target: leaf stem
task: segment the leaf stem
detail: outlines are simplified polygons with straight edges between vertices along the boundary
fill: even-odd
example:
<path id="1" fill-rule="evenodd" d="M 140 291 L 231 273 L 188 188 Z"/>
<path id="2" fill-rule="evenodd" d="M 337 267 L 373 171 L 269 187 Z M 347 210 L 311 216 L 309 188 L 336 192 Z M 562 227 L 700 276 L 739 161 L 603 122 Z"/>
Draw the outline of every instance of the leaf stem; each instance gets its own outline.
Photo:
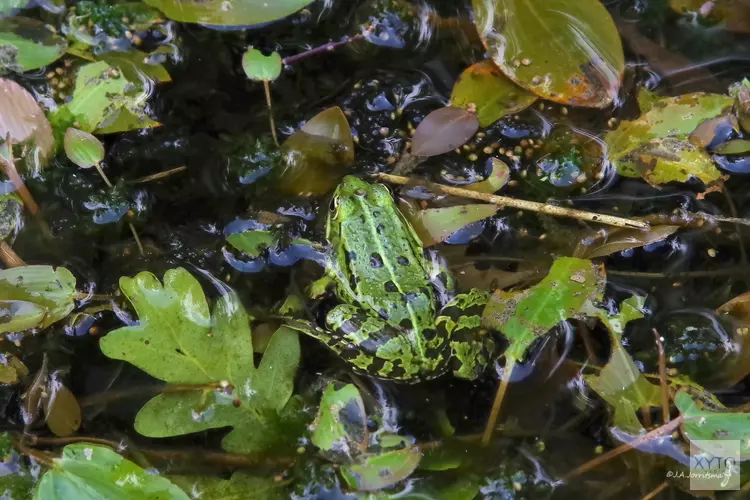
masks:
<path id="1" fill-rule="evenodd" d="M 650 492 L 644 496 L 643 496 L 641 500 L 651 500 L 655 498 L 664 490 L 670 485 L 669 481 L 665 480 L 659 485 Z"/>
<path id="2" fill-rule="evenodd" d="M 505 369 L 501 380 L 499 384 L 487 423 L 481 439 L 482 446 L 486 446 L 490 443 L 502 405 L 509 384 L 511 373 L 515 364 L 515 360 L 510 357 L 506 359 Z"/>
<path id="3" fill-rule="evenodd" d="M 135 240 L 141 256 L 145 255 L 144 248 L 141 241 L 136 229 L 132 222 L 128 222 L 131 232 Z"/>
<path id="4" fill-rule="evenodd" d="M 272 100 L 270 90 L 270 82 L 267 80 L 263 80 L 263 84 L 264 86 L 270 127 L 274 142 L 277 148 L 280 146 L 279 141 L 277 135 L 274 117 L 273 112 Z"/>
<path id="5" fill-rule="evenodd" d="M 282 63 L 286 65 L 290 65 L 312 56 L 326 52 L 331 52 L 342 46 L 352 42 L 364 39 L 370 32 L 374 31 L 374 26 L 370 26 L 362 33 L 350 37 L 348 36 L 337 42 L 330 42 L 293 56 L 282 59 Z"/>
<path id="6" fill-rule="evenodd" d="M 435 183 L 424 180 L 381 173 L 373 174 L 376 179 L 393 184 L 422 186 L 445 194 L 487 202 L 503 207 L 509 207 L 536 212 L 559 217 L 566 217 L 620 227 L 648 230 L 651 226 L 647 223 L 639 221 L 613 216 L 541 203 L 474 191 Z"/>
<path id="7" fill-rule="evenodd" d="M 172 169 L 142 177 L 131 181 L 129 181 L 133 184 L 138 184 L 147 183 L 163 179 L 184 171 L 187 170 L 187 166 L 181 166 Z"/>
<path id="8" fill-rule="evenodd" d="M 0 260 L 7 268 L 20 267 L 27 265 L 20 257 L 5 241 L 0 241 Z"/>
<path id="9" fill-rule="evenodd" d="M 107 186 L 111 189 L 114 187 L 104 172 L 99 162 L 93 164 L 104 181 Z"/>
<path id="10" fill-rule="evenodd" d="M 661 396 L 662 416 L 664 424 L 670 422 L 670 399 L 667 379 L 666 362 L 666 357 L 661 337 L 656 328 L 652 328 L 658 352 L 658 365 Z"/>

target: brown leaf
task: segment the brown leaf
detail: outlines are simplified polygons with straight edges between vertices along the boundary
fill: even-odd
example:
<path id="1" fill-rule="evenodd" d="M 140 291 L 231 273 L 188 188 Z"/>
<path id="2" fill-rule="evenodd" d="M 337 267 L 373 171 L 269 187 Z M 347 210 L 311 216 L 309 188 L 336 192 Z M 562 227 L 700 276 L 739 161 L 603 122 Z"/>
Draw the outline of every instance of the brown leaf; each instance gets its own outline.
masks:
<path id="1" fill-rule="evenodd" d="M 48 157 L 54 145 L 54 139 L 52 129 L 43 111 L 37 103 L 34 97 L 20 85 L 11 80 L 0 78 L 0 139 L 5 140 L 9 133 L 14 145 L 31 139 L 39 150 L 40 156 L 44 158 Z"/>
<path id="2" fill-rule="evenodd" d="M 431 157 L 449 152 L 465 144 L 479 129 L 479 121 L 476 114 L 455 106 L 448 106 L 434 111 L 425 117 L 417 128 L 413 137 L 411 153 L 416 156 Z"/>
<path id="3" fill-rule="evenodd" d="M 662 240 L 679 230 L 679 226 L 662 225 L 653 227 L 648 231 L 643 231 L 636 229 L 618 228 L 588 236 L 579 243 L 574 253 L 574 257 L 591 259 L 606 256 L 629 249 L 642 247 Z"/>

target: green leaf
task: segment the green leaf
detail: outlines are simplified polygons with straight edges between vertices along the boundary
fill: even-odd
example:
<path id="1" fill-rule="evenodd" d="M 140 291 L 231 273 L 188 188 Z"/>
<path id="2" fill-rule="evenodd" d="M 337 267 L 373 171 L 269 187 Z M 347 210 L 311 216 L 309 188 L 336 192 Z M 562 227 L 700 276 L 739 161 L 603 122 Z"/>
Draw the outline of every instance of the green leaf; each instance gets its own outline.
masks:
<path id="1" fill-rule="evenodd" d="M 481 127 L 487 127 L 506 115 L 517 113 L 525 109 L 536 101 L 538 97 L 534 94 L 518 86 L 505 76 L 492 61 L 482 61 L 471 66 L 462 73 L 454 85 L 450 101 L 451 105 L 475 110 Z"/>
<path id="2" fill-rule="evenodd" d="M 30 0 L 0 0 L 0 16 L 10 14 L 15 10 L 25 8 L 29 4 Z"/>
<path id="3" fill-rule="evenodd" d="M 0 318 L 0 333 L 14 332 L 30 328 L 45 328 L 67 316 L 75 307 L 74 301 L 76 280 L 71 272 L 64 268 L 38 265 L 18 267 L 0 271 L 0 300 L 7 305 L 2 311 Z M 44 309 L 44 314 L 40 315 L 40 308 Z"/>
<path id="4" fill-rule="evenodd" d="M 108 116 L 105 120 L 100 123 L 95 132 L 98 134 L 110 134 L 130 131 L 130 130 L 154 128 L 162 125 L 144 114 L 143 110 L 136 106 L 126 103 L 125 105 Z"/>
<path id="5" fill-rule="evenodd" d="M 630 322 L 644 317 L 642 311 L 646 300 L 639 296 L 632 296 L 621 303 L 619 314 L 610 316 L 606 311 L 599 309 L 592 311 L 592 315 L 596 315 L 609 330 L 613 347 L 609 361 L 598 375 L 585 375 L 584 379 L 594 391 L 614 408 L 614 426 L 632 434 L 637 434 L 644 428 L 635 413 L 641 408 L 660 405 L 660 392 L 658 386 L 649 382 L 636 366 L 630 355 L 622 346 L 622 335 L 626 325 Z"/>
<path id="6" fill-rule="evenodd" d="M 709 183 L 721 175 L 704 152 L 693 147 L 686 139 L 702 122 L 722 115 L 734 104 L 731 98 L 723 95 L 696 93 L 651 101 L 651 106 L 648 111 L 635 120 L 621 122 L 617 129 L 608 133 L 605 138 L 609 157 L 621 175 L 632 177 L 645 176 L 651 183 L 662 183 L 667 177 L 673 180 L 686 179 L 693 175 Z M 688 162 L 692 164 L 682 171 L 676 166 L 681 162 Z M 665 142 L 666 137 L 674 139 Z"/>
<path id="7" fill-rule="evenodd" d="M 185 493 L 167 479 L 156 474 L 150 473 L 106 447 L 85 443 L 67 445 L 64 449 L 62 457 L 55 460 L 55 466 L 42 476 L 34 495 L 34 500 L 96 500 L 105 498 L 109 500 L 190 500 Z"/>
<path id="8" fill-rule="evenodd" d="M 185 491 L 190 493 L 191 498 L 195 499 L 216 500 L 281 500 L 289 498 L 285 484 L 277 481 L 270 477 L 259 477 L 237 472 L 228 481 L 215 477 L 174 476 L 170 478 L 172 482 L 179 486 Z"/>
<path id="9" fill-rule="evenodd" d="M 624 57 L 620 37 L 612 18 L 599 0 L 547 0 L 540 2 L 521 0 L 472 0 L 478 32 L 493 61 L 515 83 L 545 99 L 570 105 L 602 108 L 611 104 L 617 96 L 624 68 Z"/>
<path id="10" fill-rule="evenodd" d="M 607 231 L 606 236 L 602 237 L 601 232 L 591 231 L 577 246 L 574 253 L 574 257 L 592 259 L 609 255 L 626 250 L 642 247 L 665 239 L 679 230 L 679 226 L 660 225 L 651 227 L 646 231 L 637 229 L 623 228 L 614 228 Z"/>
<path id="11" fill-rule="evenodd" d="M 420 210 L 416 204 L 401 200 L 399 207 L 420 238 L 425 247 L 433 246 L 447 239 L 454 233 L 470 224 L 486 219 L 495 215 L 499 209 L 498 205 L 484 204 L 461 205 L 450 207 Z"/>
<path id="12" fill-rule="evenodd" d="M 362 463 L 341 467 L 340 471 L 343 478 L 349 486 L 361 491 L 376 491 L 393 485 L 409 477 L 418 466 L 421 458 L 421 453 L 415 446 L 400 450 L 386 452 L 365 458 Z"/>
<path id="13" fill-rule="evenodd" d="M 739 441 L 741 461 L 750 460 L 750 413 L 725 411 L 712 411 L 701 409 L 696 401 L 685 391 L 678 391 L 674 398 L 674 403 L 685 419 L 681 426 L 682 432 L 689 441 L 705 451 L 712 452 L 710 448 L 703 447 L 701 443 L 695 443 L 695 441 L 734 440 Z"/>
<path id="14" fill-rule="evenodd" d="M 411 153 L 416 156 L 430 157 L 440 155 L 452 151 L 466 143 L 477 131 L 479 127 L 479 120 L 476 114 L 460 107 L 452 106 L 446 106 L 430 113 L 420 122 L 412 138 L 412 144 Z"/>
<path id="15" fill-rule="evenodd" d="M 51 126 L 44 113 L 32 95 L 17 83 L 11 80 L 0 78 L 0 125 L 0 140 L 4 142 L 9 134 L 13 144 L 18 144 L 28 142 L 33 144 L 42 159 L 46 159 L 50 154 L 54 145 L 54 138 Z M 36 154 L 30 154 L 26 156 L 36 156 Z"/>
<path id="16" fill-rule="evenodd" d="M 603 295 L 605 280 L 602 268 L 588 260 L 566 257 L 555 260 L 546 277 L 538 284 L 527 290 L 515 292 L 496 291 L 492 296 L 483 313 L 482 323 L 485 327 L 500 331 L 511 343 L 505 353 L 506 359 L 511 360 L 511 364 L 520 359 L 531 344 L 560 322 L 568 319 L 585 317 L 584 308 L 593 301 L 601 299 Z"/>
<path id="17" fill-rule="evenodd" d="M 143 75 L 156 81 L 162 83 L 171 81 L 171 76 L 162 64 L 149 62 L 150 54 L 134 49 L 124 52 L 110 51 L 96 56 L 98 60 L 103 61 L 121 70 L 126 79 L 133 82 L 138 82 Z"/>
<path id="18" fill-rule="evenodd" d="M 242 66 L 245 73 L 249 79 L 256 81 L 271 81 L 275 80 L 280 76 L 282 69 L 282 60 L 280 55 L 275 51 L 271 55 L 266 56 L 258 50 L 251 47 L 244 53 L 242 60 Z"/>
<path id="19" fill-rule="evenodd" d="M 179 268 L 165 272 L 163 286 L 152 273 L 143 272 L 132 278 L 121 278 L 120 287 L 137 312 L 140 324 L 118 329 L 101 340 L 100 345 L 105 355 L 130 362 L 155 377 L 170 383 L 187 384 L 217 384 L 219 389 L 207 388 L 203 391 L 161 394 L 149 401 L 137 415 L 135 425 L 137 432 L 150 437 L 169 437 L 223 427 L 235 427 L 223 440 L 224 449 L 235 452 L 252 453 L 278 446 L 279 442 L 293 443 L 297 435 L 288 431 L 299 419 L 296 399 L 292 399 L 293 383 L 300 357 L 299 341 L 296 332 L 286 328 L 279 329 L 273 336 L 257 369 L 254 364 L 252 341 L 247 313 L 235 294 L 225 288 L 211 316 L 205 296 L 197 280 L 184 269 Z"/>
<path id="20" fill-rule="evenodd" d="M 725 155 L 745 155 L 750 153 L 750 140 L 746 139 L 734 139 L 721 144 L 712 150 L 713 153 Z"/>
<path id="21" fill-rule="evenodd" d="M 43 23 L 37 20 L 23 17 L 13 17 L 0 20 L 0 74 L 7 71 L 24 72 L 40 68 L 49 64 L 60 58 L 64 53 L 67 45 L 64 39 L 57 35 Z"/>
<path id="22" fill-rule="evenodd" d="M 275 246 L 279 238 L 276 232 L 267 230 L 251 230 L 238 233 L 231 234 L 226 238 L 228 243 L 238 250 L 241 251 L 254 258 L 258 257 L 267 249 Z"/>
<path id="23" fill-rule="evenodd" d="M 159 9 L 170 19 L 180 22 L 197 23 L 213 25 L 251 25 L 271 22 L 287 16 L 301 9 L 310 3 L 310 0 L 162 0 L 145 0 L 147 4 Z"/>
<path id="24" fill-rule="evenodd" d="M 68 128 L 64 137 L 64 150 L 69 159 L 75 164 L 81 168 L 86 169 L 91 168 L 103 161 L 105 153 L 104 147 L 98 139 L 89 133 L 73 128 Z"/>
<path id="25" fill-rule="evenodd" d="M 326 388 L 322 396 L 317 416 L 312 426 L 312 443 L 320 449 L 328 459 L 338 462 L 348 463 L 358 458 L 366 449 L 368 442 L 367 415 L 364 407 L 364 403 L 356 386 L 349 384 L 336 391 L 335 384 L 330 383 Z"/>
<path id="26" fill-rule="evenodd" d="M 668 137 L 661 139 L 654 139 L 625 156 L 620 158 L 617 164 L 618 172 L 622 175 L 628 177 L 641 177 L 652 185 L 659 185 L 671 182 L 685 182 L 694 177 L 699 179 L 707 185 L 721 178 L 721 173 L 715 165 L 711 157 L 705 150 L 697 148 L 687 140 L 673 137 Z"/>

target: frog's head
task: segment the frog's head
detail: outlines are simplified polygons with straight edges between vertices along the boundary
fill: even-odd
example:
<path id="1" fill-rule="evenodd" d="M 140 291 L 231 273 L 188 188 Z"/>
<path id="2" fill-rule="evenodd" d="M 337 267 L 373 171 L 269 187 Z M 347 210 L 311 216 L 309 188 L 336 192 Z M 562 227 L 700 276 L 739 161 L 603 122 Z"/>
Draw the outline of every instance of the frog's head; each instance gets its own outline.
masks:
<path id="1" fill-rule="evenodd" d="M 360 213 L 364 207 L 384 207 L 394 203 L 390 193 L 386 187 L 381 184 L 373 184 L 351 175 L 344 177 L 334 193 L 331 205 L 331 218 L 340 220 L 349 218 Z"/>

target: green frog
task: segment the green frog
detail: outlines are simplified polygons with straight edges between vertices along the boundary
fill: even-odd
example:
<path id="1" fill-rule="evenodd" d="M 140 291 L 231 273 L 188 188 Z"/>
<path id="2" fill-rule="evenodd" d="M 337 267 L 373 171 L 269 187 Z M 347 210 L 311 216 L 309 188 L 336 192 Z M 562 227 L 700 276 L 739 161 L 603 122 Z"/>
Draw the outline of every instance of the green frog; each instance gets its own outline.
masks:
<path id="1" fill-rule="evenodd" d="M 326 237 L 331 247 L 327 266 L 327 281 L 332 284 L 340 304 L 327 313 L 324 328 L 299 325 L 303 322 L 291 321 L 291 326 L 322 341 L 358 371 L 374 377 L 405 382 L 416 382 L 437 377 L 451 369 L 457 377 L 473 380 L 483 372 L 493 356 L 494 342 L 489 334 L 480 328 L 481 314 L 488 299 L 487 292 L 475 290 L 456 296 L 440 307 L 441 298 L 452 295 L 451 275 L 432 258 L 426 255 L 419 237 L 398 209 L 388 189 L 381 184 L 372 184 L 353 176 L 346 176 L 334 192 L 326 227 Z"/>

